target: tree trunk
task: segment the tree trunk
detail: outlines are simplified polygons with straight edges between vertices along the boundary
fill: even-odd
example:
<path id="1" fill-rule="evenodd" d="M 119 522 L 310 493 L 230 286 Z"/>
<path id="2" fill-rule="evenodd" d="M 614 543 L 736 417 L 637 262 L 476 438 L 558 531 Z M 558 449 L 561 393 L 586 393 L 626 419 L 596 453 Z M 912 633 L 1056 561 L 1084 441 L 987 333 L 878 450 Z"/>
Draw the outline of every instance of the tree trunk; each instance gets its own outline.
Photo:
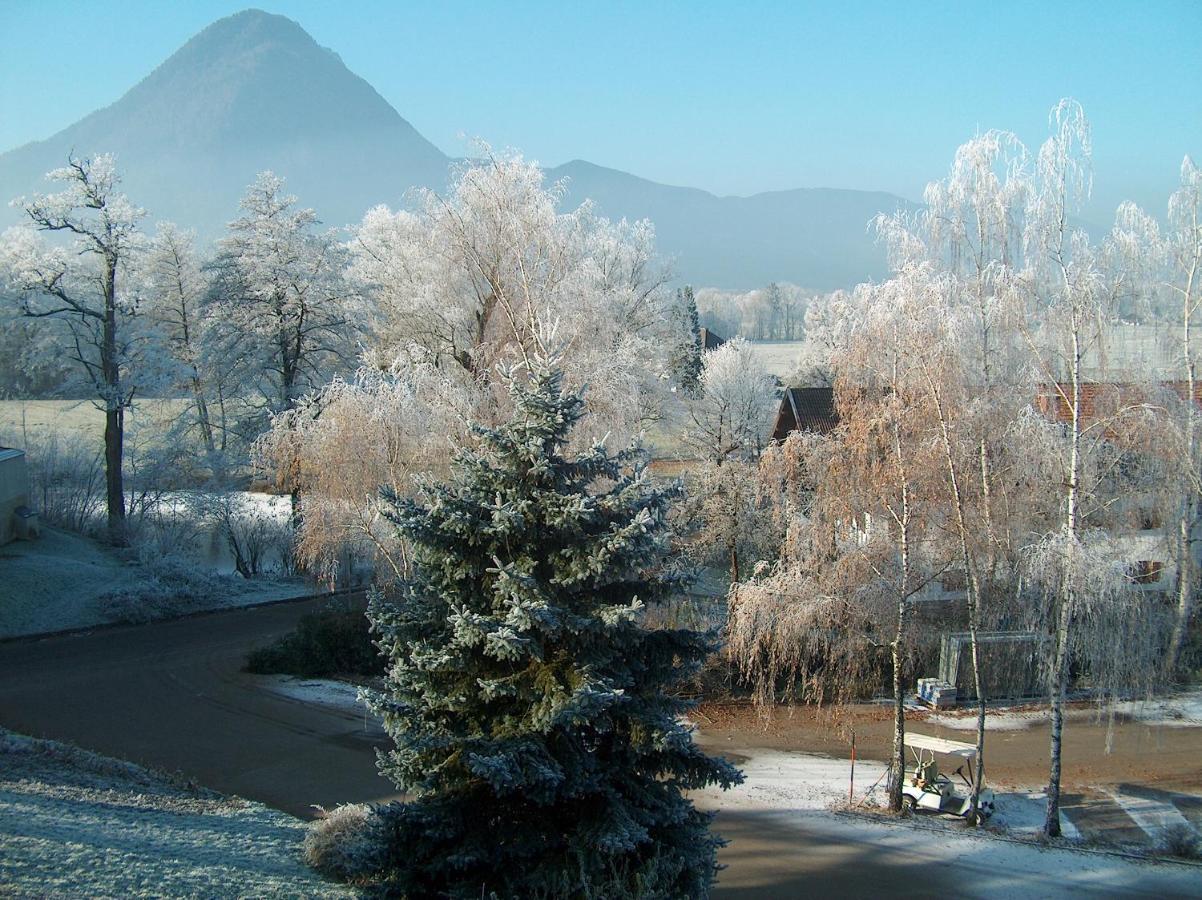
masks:
<path id="1" fill-rule="evenodd" d="M 1192 498 L 1187 498 L 1184 504 L 1185 510 L 1178 524 L 1177 544 L 1178 548 L 1178 567 L 1176 585 L 1176 610 L 1165 661 L 1165 676 L 1171 679 L 1176 676 L 1181 652 L 1192 615 L 1194 596 L 1192 524 L 1194 516 Z"/>
<path id="2" fill-rule="evenodd" d="M 125 511 L 123 481 L 123 409 L 119 408 L 106 409 L 105 431 L 104 435 L 107 515 L 107 528 L 109 541 L 116 546 L 124 546 L 127 540 L 125 525 Z"/>
<path id="3" fill-rule="evenodd" d="M 899 425 L 895 422 L 893 427 L 894 435 L 894 449 L 900 475 L 900 494 L 901 506 L 900 515 L 896 517 L 898 548 L 900 559 L 900 580 L 897 597 L 897 612 L 895 632 L 891 647 L 893 674 L 894 735 L 888 789 L 890 809 L 898 813 L 902 808 L 902 790 L 905 774 L 904 738 L 905 734 L 904 693 L 902 679 L 902 646 L 909 596 L 910 574 L 910 561 L 909 532 L 911 511 L 909 502 L 908 475 L 905 466 Z M 896 384 L 896 364 L 894 380 Z"/>
<path id="4" fill-rule="evenodd" d="M 1066 502 L 1064 561 L 1063 579 L 1055 637 L 1056 644 L 1051 683 L 1051 700 L 1052 723 L 1049 778 L 1044 834 L 1049 837 L 1058 837 L 1061 832 L 1059 812 L 1063 717 L 1063 706 L 1068 684 L 1069 644 L 1075 597 L 1074 581 L 1076 576 L 1075 546 L 1078 528 L 1078 498 L 1080 482 L 1081 404 L 1081 373 L 1080 314 L 1074 309 L 1072 316 L 1071 419 L 1071 445 Z"/>
<path id="5" fill-rule="evenodd" d="M 1186 463 L 1189 472 L 1185 482 L 1186 494 L 1181 518 L 1178 524 L 1177 606 L 1165 663 L 1165 674 L 1170 678 L 1176 677 L 1181 651 L 1192 615 L 1195 589 L 1194 582 L 1193 535 L 1195 518 L 1197 514 L 1196 480 L 1199 476 L 1196 460 L 1195 407 L 1195 386 L 1196 370 L 1191 343 L 1193 303 L 1193 286 L 1197 263 L 1189 272 L 1183 295 L 1183 344 L 1187 392 L 1185 399 Z"/>
<path id="6" fill-rule="evenodd" d="M 928 380 L 939 419 L 944 455 L 956 518 L 968 605 L 968 620 L 974 684 L 977 701 L 976 745 L 977 761 L 970 798 L 967 819 L 970 824 L 978 824 L 978 805 L 984 777 L 985 701 L 980 662 L 978 634 L 979 628 L 979 583 L 969 546 L 964 497 L 960 487 L 946 411 L 938 388 L 933 381 Z"/>
<path id="7" fill-rule="evenodd" d="M 210 454 L 215 453 L 215 444 L 212 424 L 207 402 L 204 396 L 203 386 L 199 376 L 193 375 L 192 383 L 198 422 L 206 452 Z"/>
<path id="8" fill-rule="evenodd" d="M 902 789 L 905 777 L 905 764 L 904 741 L 905 731 L 904 694 L 902 684 L 902 671 L 901 644 L 905 613 L 905 600 L 900 600 L 898 606 L 896 631 L 891 647 L 893 674 L 893 708 L 894 716 L 893 741 L 888 786 L 889 809 L 898 813 L 902 808 Z"/>
<path id="9" fill-rule="evenodd" d="M 116 275 L 117 257 L 106 254 L 103 276 L 104 308 L 101 348 L 101 369 L 105 387 L 105 460 L 107 523 L 108 540 L 116 546 L 124 546 L 127 541 L 123 478 L 123 416 L 125 399 L 122 392 L 117 344 L 116 297 Z"/>
<path id="10" fill-rule="evenodd" d="M 1068 633 L 1071 614 L 1071 598 L 1062 598 L 1056 640 L 1056 653 L 1050 695 L 1051 720 L 1050 763 L 1044 834 L 1049 837 L 1059 837 L 1061 833 L 1060 809 L 1060 785 L 1062 761 L 1063 706 L 1067 689 Z"/>

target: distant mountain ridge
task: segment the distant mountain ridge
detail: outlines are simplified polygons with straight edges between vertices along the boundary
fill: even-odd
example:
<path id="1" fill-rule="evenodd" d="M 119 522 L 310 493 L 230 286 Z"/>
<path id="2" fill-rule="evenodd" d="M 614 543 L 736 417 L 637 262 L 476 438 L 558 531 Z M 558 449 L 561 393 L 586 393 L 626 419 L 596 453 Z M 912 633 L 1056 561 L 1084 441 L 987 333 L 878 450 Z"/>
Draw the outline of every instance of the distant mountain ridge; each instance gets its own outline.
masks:
<path id="1" fill-rule="evenodd" d="M 450 159 L 427 140 L 364 80 L 350 71 L 334 51 L 319 46 L 301 26 L 284 17 L 250 9 L 210 24 L 111 106 L 100 109 L 46 140 L 28 144 L 0 155 L 0 201 L 49 188 L 43 173 L 64 163 L 68 153 L 116 152 L 129 195 L 158 219 L 174 221 L 212 238 L 237 214 L 237 201 L 256 173 L 267 168 L 287 177 L 290 189 L 332 226 L 355 222 L 377 202 L 398 206 L 411 187 L 446 188 Z M 829 189 L 801 189 L 723 198 L 698 189 L 668 186 L 579 160 L 548 170 L 549 179 L 567 178 L 569 206 L 591 197 L 600 212 L 613 218 L 650 218 L 656 225 L 659 250 L 673 261 L 677 277 L 700 286 L 749 289 L 777 279 L 820 289 L 846 286 L 885 274 L 884 253 L 866 229 L 872 215 L 914 205 L 891 194 Z M 0 206 L 0 225 L 16 223 L 19 211 Z"/>

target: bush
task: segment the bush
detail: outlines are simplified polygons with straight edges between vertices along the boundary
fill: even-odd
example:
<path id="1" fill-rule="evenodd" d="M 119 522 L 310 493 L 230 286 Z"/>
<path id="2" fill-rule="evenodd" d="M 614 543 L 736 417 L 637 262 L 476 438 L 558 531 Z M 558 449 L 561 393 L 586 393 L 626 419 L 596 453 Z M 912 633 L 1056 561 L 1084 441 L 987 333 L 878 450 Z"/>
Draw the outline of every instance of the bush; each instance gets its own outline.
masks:
<path id="1" fill-rule="evenodd" d="M 243 583 L 228 576 L 222 576 L 203 570 L 185 556 L 165 555 L 157 558 L 147 556 L 137 568 L 145 576 L 132 586 L 101 595 L 96 601 L 105 620 L 114 623 L 138 624 L 209 609 L 217 605 L 219 600 L 238 590 Z"/>
<path id="2" fill-rule="evenodd" d="M 1199 859 L 1202 855 L 1202 847 L 1199 842 L 1199 837 L 1190 826 L 1182 823 L 1165 827 L 1162 831 L 1157 847 L 1158 852 L 1164 855 L 1185 859 Z"/>
<path id="3" fill-rule="evenodd" d="M 303 852 L 306 863 L 326 878 L 343 882 L 363 884 L 375 878 L 382 869 L 384 843 L 380 834 L 380 820 L 375 810 L 365 804 L 346 804 L 329 811 L 321 809 L 319 819 L 309 826 L 303 844 Z"/>
<path id="4" fill-rule="evenodd" d="M 373 643 L 368 619 L 361 608 L 334 607 L 302 617 L 296 630 L 271 645 L 252 651 L 247 660 L 246 671 L 259 674 L 285 674 L 303 677 L 323 677 L 336 675 L 383 676 L 385 669 L 385 660 Z"/>

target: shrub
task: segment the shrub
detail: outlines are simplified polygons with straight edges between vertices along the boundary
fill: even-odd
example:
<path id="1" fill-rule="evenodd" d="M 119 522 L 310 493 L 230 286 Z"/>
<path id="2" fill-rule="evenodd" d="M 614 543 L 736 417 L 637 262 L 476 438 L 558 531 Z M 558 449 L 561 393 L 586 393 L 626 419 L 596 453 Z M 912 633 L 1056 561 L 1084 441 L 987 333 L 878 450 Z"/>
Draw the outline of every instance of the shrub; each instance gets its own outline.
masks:
<path id="1" fill-rule="evenodd" d="M 1188 825 L 1179 823 L 1165 827 L 1162 831 L 1157 846 L 1158 852 L 1164 855 L 1185 859 L 1197 859 L 1202 857 L 1202 850 L 1197 833 Z"/>
<path id="2" fill-rule="evenodd" d="M 246 670 L 258 674 L 285 674 L 304 677 L 321 677 L 339 675 L 382 676 L 385 670 L 385 661 L 372 641 L 369 622 L 362 609 L 337 606 L 302 617 L 295 630 L 271 645 L 252 651 L 247 660 Z"/>
<path id="3" fill-rule="evenodd" d="M 219 599 L 239 589 L 240 581 L 203 570 L 187 557 L 172 555 L 153 556 L 146 555 L 136 571 L 143 577 L 130 586 L 101 595 L 97 601 L 103 617 L 110 622 L 138 624 L 213 608 Z"/>
<path id="4" fill-rule="evenodd" d="M 306 863 L 326 878 L 349 883 L 363 883 L 375 877 L 382 867 L 382 850 L 384 843 L 379 836 L 380 820 L 375 810 L 364 804 L 346 804 L 329 811 L 320 810 L 320 817 L 309 826 L 303 844 L 303 852 Z"/>

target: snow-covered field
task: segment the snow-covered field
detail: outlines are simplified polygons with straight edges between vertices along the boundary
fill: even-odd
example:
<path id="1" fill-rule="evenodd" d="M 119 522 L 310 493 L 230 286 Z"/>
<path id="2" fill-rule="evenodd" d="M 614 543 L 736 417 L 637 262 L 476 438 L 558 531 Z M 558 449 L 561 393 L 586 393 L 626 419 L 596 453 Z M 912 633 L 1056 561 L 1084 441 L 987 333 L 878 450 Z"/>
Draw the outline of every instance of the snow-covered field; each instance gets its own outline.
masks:
<path id="1" fill-rule="evenodd" d="M 6 897 L 346 897 L 355 895 L 321 880 L 304 865 L 299 851 L 306 827 L 300 821 L 260 805 L 194 788 L 142 768 L 54 742 L 36 740 L 0 730 L 0 894 Z"/>
<path id="2" fill-rule="evenodd" d="M 770 375 L 774 375 L 787 382 L 797 369 L 797 364 L 805 341 L 751 341 L 750 343 L 754 349 L 756 355 Z"/>
<path id="3" fill-rule="evenodd" d="M 1196 689 L 1145 701 L 1125 701 L 1115 704 L 1114 714 L 1145 724 L 1166 727 L 1202 727 L 1202 689 Z M 1051 715 L 1046 708 L 1004 708 L 988 711 L 986 718 L 986 730 L 1000 732 L 1021 730 L 1047 722 Z M 976 711 L 967 710 L 959 713 L 945 713 L 927 716 L 925 721 L 955 730 L 976 731 Z M 1083 721 L 1107 716 L 1108 711 L 1091 704 L 1072 706 L 1066 713 L 1067 719 Z"/>
<path id="4" fill-rule="evenodd" d="M 201 611 L 248 605 L 310 593 L 311 589 L 298 580 L 248 580 L 226 575 L 196 573 L 182 581 L 171 572 L 130 560 L 88 538 L 47 526 L 39 540 L 13 542 L 0 548 L 0 638 L 46 633 L 122 621 L 150 620 Z"/>

